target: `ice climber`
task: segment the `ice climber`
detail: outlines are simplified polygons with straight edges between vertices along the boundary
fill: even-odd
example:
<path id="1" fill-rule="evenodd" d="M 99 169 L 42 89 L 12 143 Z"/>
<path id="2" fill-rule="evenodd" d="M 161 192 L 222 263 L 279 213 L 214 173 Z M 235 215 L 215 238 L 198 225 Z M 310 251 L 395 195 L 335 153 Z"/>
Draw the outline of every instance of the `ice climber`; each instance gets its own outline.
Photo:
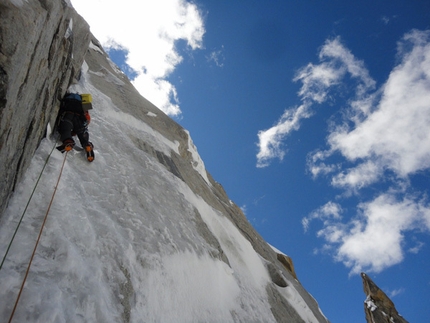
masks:
<path id="1" fill-rule="evenodd" d="M 73 136 L 77 135 L 83 149 L 85 150 L 88 161 L 91 162 L 94 160 L 94 146 L 89 140 L 88 126 L 91 120 L 88 110 L 92 108 L 91 101 L 91 95 L 80 95 L 76 93 L 66 93 L 61 102 L 59 114 L 59 122 L 58 131 L 60 134 L 63 144 L 57 147 L 59 151 L 63 152 L 72 150 L 75 145 L 75 142 Z M 85 96 L 86 100 L 89 96 L 89 101 L 83 103 L 83 97 Z"/>

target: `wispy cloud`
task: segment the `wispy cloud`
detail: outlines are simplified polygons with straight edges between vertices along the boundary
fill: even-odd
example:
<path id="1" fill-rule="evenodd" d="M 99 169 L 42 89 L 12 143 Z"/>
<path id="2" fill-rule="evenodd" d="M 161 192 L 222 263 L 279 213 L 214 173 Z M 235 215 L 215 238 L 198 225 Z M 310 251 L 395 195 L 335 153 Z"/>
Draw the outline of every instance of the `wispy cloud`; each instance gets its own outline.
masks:
<path id="1" fill-rule="evenodd" d="M 384 16 L 381 17 L 381 21 L 386 25 L 388 25 L 391 21 L 392 20 L 397 18 L 397 15 L 394 15 L 390 17 L 384 15 Z"/>
<path id="2" fill-rule="evenodd" d="M 399 52 L 400 64 L 393 69 L 386 83 L 380 88 L 380 99 L 371 105 L 373 94 L 363 95 L 361 100 L 355 100 L 348 111 L 349 121 L 354 121 L 354 127 L 348 127 L 345 123 L 335 128 L 328 137 L 329 153 L 317 152 L 323 161 L 334 153 L 339 152 L 350 162 L 357 163 L 354 167 L 344 170 L 333 177 L 333 185 L 343 187 L 358 188 L 372 184 L 380 178 L 386 170 L 390 170 L 400 177 L 404 178 L 415 172 L 430 168 L 430 137 L 428 133 L 430 121 L 430 32 L 413 31 L 405 36 L 398 46 Z"/>
<path id="3" fill-rule="evenodd" d="M 300 106 L 288 109 L 284 113 L 276 124 L 269 129 L 259 131 L 258 135 L 259 141 L 258 143 L 259 151 L 257 155 L 257 167 L 267 167 L 274 158 L 282 160 L 286 152 L 283 141 L 291 132 L 299 129 L 301 120 L 310 117 L 314 114 L 313 107 L 316 104 L 321 104 L 327 100 L 329 92 L 335 85 L 339 84 L 347 73 L 358 82 L 357 91 L 357 96 L 362 96 L 365 91 L 375 86 L 375 82 L 369 75 L 362 62 L 354 57 L 349 50 L 344 47 L 339 37 L 332 40 L 326 41 L 319 54 L 320 64 L 316 65 L 310 63 L 306 66 L 298 71 L 293 81 L 300 81 L 302 86 L 298 94 L 302 102 Z"/>
<path id="4" fill-rule="evenodd" d="M 400 289 L 393 290 L 388 292 L 390 298 L 393 298 L 400 294 L 404 293 L 405 291 L 405 289 L 404 288 L 400 288 Z"/>
<path id="5" fill-rule="evenodd" d="M 420 31 L 414 30 L 404 36 L 398 44 L 398 63 L 380 89 L 374 90 L 374 84 L 363 64 L 345 63 L 349 74 L 359 79 L 355 95 L 350 101 L 343 122 L 331 128 L 327 141 L 328 149 L 311 153 L 308 159 L 308 165 L 311 173 L 315 176 L 332 174 L 330 184 L 335 187 L 358 193 L 364 188 L 374 186 L 374 190 L 378 192 L 377 186 L 383 179 L 386 188 L 379 191 L 374 198 L 357 206 L 356 214 L 350 220 L 334 216 L 336 212 L 327 212 L 327 207 L 322 207 L 303 219 L 304 230 L 308 230 L 310 220 L 321 219 L 324 227 L 316 234 L 325 240 L 324 250 L 330 249 L 336 260 L 343 262 L 354 274 L 362 271 L 379 272 L 402 261 L 406 250 L 418 253 L 423 244 L 417 240 L 414 247 L 408 247 L 406 233 L 413 231 L 430 232 L 430 206 L 426 197 L 411 186 L 410 177 L 422 171 L 428 171 L 430 167 L 430 138 L 428 130 L 430 126 L 430 31 Z M 352 56 L 343 54 L 344 61 L 357 62 Z M 334 52 L 341 53 L 346 51 L 332 45 Z M 343 162 L 332 156 L 336 155 L 343 157 Z M 333 165 L 329 162 L 331 158 L 337 161 Z M 324 89 L 326 97 L 329 89 Z M 344 70 L 341 64 L 337 69 Z"/>
<path id="6" fill-rule="evenodd" d="M 417 254 L 421 249 L 424 245 L 424 243 L 423 243 L 419 241 L 418 241 L 415 246 L 409 249 L 408 250 L 409 253 Z"/>
<path id="7" fill-rule="evenodd" d="M 212 51 L 209 55 L 206 56 L 207 61 L 209 62 L 213 62 L 218 67 L 223 67 L 224 65 L 225 56 L 224 55 L 224 47 L 223 45 L 221 49 Z"/>
<path id="8" fill-rule="evenodd" d="M 178 98 L 175 87 L 166 79 L 181 62 L 182 58 L 176 46 L 178 40 L 183 40 L 192 51 L 202 47 L 202 42 L 205 31 L 202 16 L 195 4 L 182 0 L 135 1 L 124 0 L 119 5 L 117 1 L 109 0 L 100 1 L 94 0 L 72 0 L 73 5 L 76 9 L 89 23 L 92 31 L 106 49 L 118 45 L 128 50 L 127 63 L 138 75 L 133 82 L 139 92 L 166 113 L 173 116 L 181 113 Z"/>
<path id="9" fill-rule="evenodd" d="M 341 217 L 342 210 L 343 212 L 341 205 L 333 202 L 329 202 L 322 206 L 317 210 L 311 213 L 309 216 L 302 219 L 302 224 L 306 232 L 308 229 L 309 225 L 312 220 L 317 219 L 322 220 L 325 224 L 326 226 L 330 225 L 331 221 L 335 220 L 339 220 L 343 217 Z"/>
<path id="10" fill-rule="evenodd" d="M 302 104 L 300 107 L 292 109 L 286 110 L 276 125 L 267 130 L 259 131 L 258 135 L 259 141 L 258 145 L 259 151 L 257 155 L 257 167 L 264 167 L 268 166 L 273 158 L 279 158 L 281 161 L 286 153 L 282 146 L 282 141 L 291 131 L 299 129 L 301 119 L 308 118 L 313 114 L 308 104 Z"/>

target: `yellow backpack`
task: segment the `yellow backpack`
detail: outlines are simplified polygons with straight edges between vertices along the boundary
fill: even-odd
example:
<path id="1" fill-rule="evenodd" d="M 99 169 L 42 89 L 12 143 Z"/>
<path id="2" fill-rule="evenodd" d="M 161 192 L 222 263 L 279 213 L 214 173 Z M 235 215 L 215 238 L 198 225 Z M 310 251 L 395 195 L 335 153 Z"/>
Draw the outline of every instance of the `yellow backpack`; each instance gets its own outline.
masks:
<path id="1" fill-rule="evenodd" d="M 91 94 L 80 94 L 80 95 L 82 99 L 82 107 L 84 111 L 88 111 L 88 110 L 92 109 L 92 98 Z"/>

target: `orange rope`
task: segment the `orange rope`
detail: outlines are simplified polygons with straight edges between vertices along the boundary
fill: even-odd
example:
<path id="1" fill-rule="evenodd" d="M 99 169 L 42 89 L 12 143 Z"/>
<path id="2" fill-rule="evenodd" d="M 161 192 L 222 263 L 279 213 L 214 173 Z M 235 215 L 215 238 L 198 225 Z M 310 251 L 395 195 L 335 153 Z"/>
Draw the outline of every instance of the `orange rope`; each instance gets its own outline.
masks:
<path id="1" fill-rule="evenodd" d="M 39 242 L 42 234 L 43 229 L 45 224 L 52 204 L 61 178 L 66 159 L 68 151 L 66 151 L 60 172 L 54 191 L 50 202 L 41 227 L 35 246 L 28 265 L 22 284 L 15 303 L 13 310 L 9 319 L 8 323 L 11 323 L 17 307 L 20 298 L 27 278 L 29 273 L 32 262 Z"/>

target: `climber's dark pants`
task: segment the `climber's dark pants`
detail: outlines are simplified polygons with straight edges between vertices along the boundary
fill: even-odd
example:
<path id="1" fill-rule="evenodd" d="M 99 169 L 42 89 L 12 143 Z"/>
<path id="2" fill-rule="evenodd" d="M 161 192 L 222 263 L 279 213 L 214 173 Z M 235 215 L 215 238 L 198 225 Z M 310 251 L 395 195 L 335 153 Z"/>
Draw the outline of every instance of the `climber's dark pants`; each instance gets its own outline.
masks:
<path id="1" fill-rule="evenodd" d="M 61 140 L 63 141 L 66 139 L 71 138 L 75 134 L 77 135 L 82 146 L 85 147 L 89 142 L 89 135 L 86 123 L 85 117 L 74 113 L 69 112 L 65 112 L 60 120 L 59 128 L 59 132 L 61 136 Z"/>

